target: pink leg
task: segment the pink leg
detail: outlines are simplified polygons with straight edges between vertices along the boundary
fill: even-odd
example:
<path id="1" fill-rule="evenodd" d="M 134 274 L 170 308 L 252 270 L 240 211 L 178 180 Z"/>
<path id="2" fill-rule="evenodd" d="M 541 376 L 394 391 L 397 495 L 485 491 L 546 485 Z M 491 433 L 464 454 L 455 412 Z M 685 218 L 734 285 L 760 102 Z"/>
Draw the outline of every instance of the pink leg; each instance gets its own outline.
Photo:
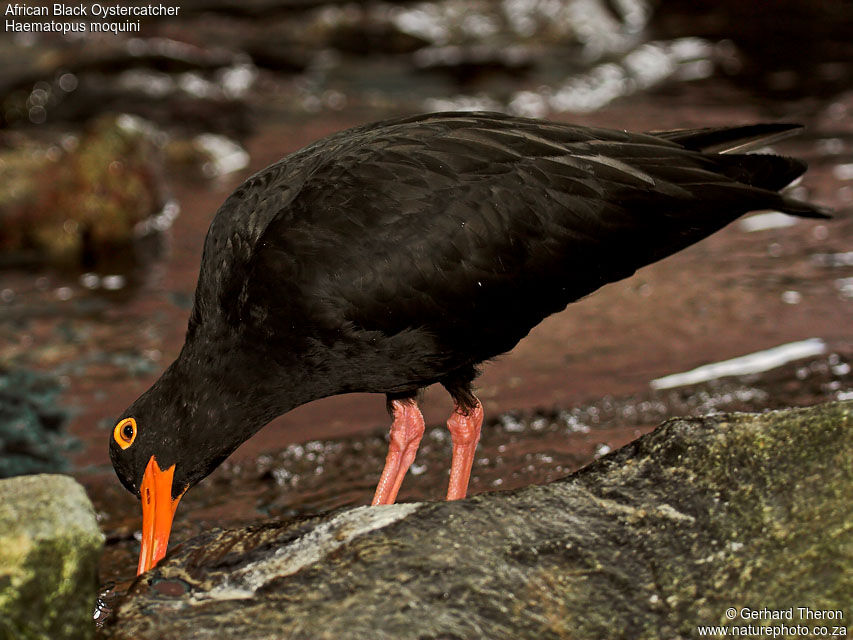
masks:
<path id="1" fill-rule="evenodd" d="M 483 416 L 482 406 L 478 401 L 476 405 L 467 415 L 457 406 L 447 423 L 451 436 L 453 445 L 450 477 L 447 495 L 447 500 L 463 499 L 466 495 L 476 448 L 479 440 Z"/>
<path id="2" fill-rule="evenodd" d="M 393 504 L 406 473 L 413 462 L 424 431 L 424 419 L 414 399 L 406 400 L 393 400 L 391 404 L 394 418 L 390 431 L 390 443 L 385 465 L 372 502 L 373 505 L 386 504 Z"/>

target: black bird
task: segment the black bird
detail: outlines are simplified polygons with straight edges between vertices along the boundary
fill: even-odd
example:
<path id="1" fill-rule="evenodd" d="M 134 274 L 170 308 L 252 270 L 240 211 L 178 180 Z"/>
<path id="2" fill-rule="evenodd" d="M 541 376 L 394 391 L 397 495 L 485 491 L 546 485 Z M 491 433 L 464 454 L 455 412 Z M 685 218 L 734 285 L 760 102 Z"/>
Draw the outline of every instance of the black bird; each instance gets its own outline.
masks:
<path id="1" fill-rule="evenodd" d="M 334 134 L 286 157 L 249 178 L 220 207 L 207 234 L 195 298 L 183 350 L 158 381 L 121 416 L 109 441 L 112 462 L 123 485 L 143 500 L 143 535 L 139 573 L 153 566 L 165 554 L 174 511 L 182 495 L 271 419 L 311 400 L 349 392 L 385 393 L 393 421 L 388 455 L 373 504 L 393 502 L 425 428 L 415 397 L 419 389 L 441 382 L 456 404 L 448 423 L 453 447 L 448 499 L 464 498 L 484 411 L 471 389 L 479 364 L 513 348 L 540 320 L 604 285 L 693 244 L 750 210 L 773 209 L 803 217 L 827 217 L 821 208 L 777 193 L 806 170 L 803 161 L 774 155 L 731 153 L 758 147 L 796 131 L 798 125 L 770 124 L 639 134 L 485 113 L 439 113 L 383 121 Z"/>

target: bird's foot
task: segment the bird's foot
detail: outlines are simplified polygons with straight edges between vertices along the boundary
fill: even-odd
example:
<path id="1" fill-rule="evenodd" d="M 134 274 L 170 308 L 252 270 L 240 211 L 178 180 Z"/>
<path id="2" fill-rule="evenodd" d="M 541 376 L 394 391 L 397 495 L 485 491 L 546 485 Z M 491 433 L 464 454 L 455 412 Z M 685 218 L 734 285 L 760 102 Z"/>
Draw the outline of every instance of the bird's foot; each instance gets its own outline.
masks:
<path id="1" fill-rule="evenodd" d="M 386 504 L 393 504 L 406 473 L 413 462 L 425 428 L 423 417 L 414 399 L 391 401 L 394 419 L 390 431 L 390 443 L 385 465 L 372 502 L 373 505 Z"/>
<path id="2" fill-rule="evenodd" d="M 448 420 L 447 425 L 451 435 L 453 445 L 450 477 L 447 494 L 447 500 L 463 499 L 466 495 L 476 448 L 479 440 L 484 413 L 481 404 L 478 400 L 476 406 L 468 411 L 463 410 L 457 405 L 454 412 Z"/>

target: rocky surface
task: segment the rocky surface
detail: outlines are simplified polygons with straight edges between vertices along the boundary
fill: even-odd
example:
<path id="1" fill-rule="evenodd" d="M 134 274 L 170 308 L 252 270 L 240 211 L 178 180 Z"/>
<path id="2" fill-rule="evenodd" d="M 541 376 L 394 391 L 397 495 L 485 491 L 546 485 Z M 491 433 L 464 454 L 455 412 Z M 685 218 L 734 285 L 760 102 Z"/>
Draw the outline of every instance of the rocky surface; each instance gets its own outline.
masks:
<path id="1" fill-rule="evenodd" d="M 83 488 L 70 477 L 58 475 L 29 475 L 0 481 L 0 640 L 78 640 L 91 637 L 94 632 L 92 613 L 97 591 L 97 565 L 104 540 L 96 522 L 93 508 Z"/>
<path id="2" fill-rule="evenodd" d="M 389 507 L 343 510 L 325 517 L 210 532 L 178 547 L 160 566 L 136 582 L 103 631 L 108 638 L 212 638 L 223 628 L 239 638 L 517 638 L 694 637 L 698 624 L 731 624 L 724 614 L 728 607 L 783 608 L 793 606 L 844 610 L 853 591 L 853 506 L 848 499 L 853 483 L 853 402 L 840 402 L 809 409 L 674 420 L 565 479 L 512 492 L 486 494 L 455 503 L 408 503 Z"/>

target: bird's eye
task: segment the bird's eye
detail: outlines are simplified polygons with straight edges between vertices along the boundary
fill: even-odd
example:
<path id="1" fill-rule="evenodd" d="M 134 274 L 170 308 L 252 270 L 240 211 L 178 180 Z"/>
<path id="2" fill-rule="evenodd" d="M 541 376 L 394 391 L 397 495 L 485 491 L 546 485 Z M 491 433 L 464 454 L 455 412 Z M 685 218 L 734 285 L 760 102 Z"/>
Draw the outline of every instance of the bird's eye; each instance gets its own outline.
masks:
<path id="1" fill-rule="evenodd" d="M 114 430 L 114 439 L 119 446 L 123 449 L 127 448 L 134 442 L 137 432 L 137 427 L 135 419 L 131 417 L 124 419 L 117 424 Z"/>

